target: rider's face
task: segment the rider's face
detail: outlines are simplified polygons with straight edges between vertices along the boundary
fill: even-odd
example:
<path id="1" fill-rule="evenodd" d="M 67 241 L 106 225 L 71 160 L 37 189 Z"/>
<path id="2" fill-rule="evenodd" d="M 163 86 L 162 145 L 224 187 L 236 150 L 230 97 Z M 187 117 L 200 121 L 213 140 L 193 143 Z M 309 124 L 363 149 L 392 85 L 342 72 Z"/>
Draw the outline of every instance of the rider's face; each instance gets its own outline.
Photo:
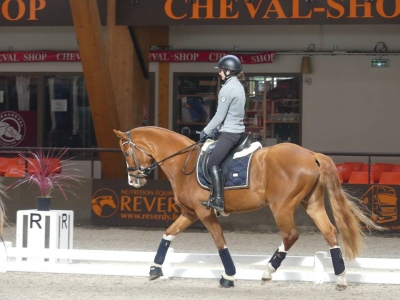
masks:
<path id="1" fill-rule="evenodd" d="M 219 75 L 223 81 L 224 79 L 225 81 L 226 77 L 224 73 L 223 69 L 220 69 L 219 71 Z M 226 70 L 226 75 L 229 75 L 230 74 L 230 70 Z"/>

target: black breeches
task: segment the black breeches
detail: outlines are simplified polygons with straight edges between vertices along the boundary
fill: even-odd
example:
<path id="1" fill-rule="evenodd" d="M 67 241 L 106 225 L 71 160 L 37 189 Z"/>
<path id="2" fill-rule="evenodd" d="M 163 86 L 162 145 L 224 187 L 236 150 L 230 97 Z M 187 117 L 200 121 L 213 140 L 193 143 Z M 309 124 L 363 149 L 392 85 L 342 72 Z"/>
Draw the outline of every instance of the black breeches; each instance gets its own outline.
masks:
<path id="1" fill-rule="evenodd" d="M 214 166 L 220 166 L 226 157 L 229 153 L 236 145 L 240 138 L 242 137 L 243 133 L 232 133 L 222 132 L 209 158 L 207 165 L 208 170 L 209 170 Z"/>

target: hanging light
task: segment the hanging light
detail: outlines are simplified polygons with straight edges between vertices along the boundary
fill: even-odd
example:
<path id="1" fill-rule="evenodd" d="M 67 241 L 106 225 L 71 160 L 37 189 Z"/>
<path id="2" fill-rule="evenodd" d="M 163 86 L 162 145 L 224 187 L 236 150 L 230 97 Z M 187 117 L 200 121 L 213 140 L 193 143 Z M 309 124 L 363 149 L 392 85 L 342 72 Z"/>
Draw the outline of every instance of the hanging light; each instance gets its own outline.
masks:
<path id="1" fill-rule="evenodd" d="M 312 73 L 311 66 L 310 58 L 309 56 L 306 56 L 302 57 L 302 60 L 300 73 L 303 74 L 308 74 Z"/>

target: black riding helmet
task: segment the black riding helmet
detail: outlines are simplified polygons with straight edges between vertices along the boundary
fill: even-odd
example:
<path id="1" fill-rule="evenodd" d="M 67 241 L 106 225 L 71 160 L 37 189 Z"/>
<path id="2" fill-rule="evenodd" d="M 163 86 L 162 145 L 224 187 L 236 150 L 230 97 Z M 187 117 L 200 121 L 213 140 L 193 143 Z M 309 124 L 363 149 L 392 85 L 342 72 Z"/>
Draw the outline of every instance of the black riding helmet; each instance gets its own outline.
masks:
<path id="1" fill-rule="evenodd" d="M 218 69 L 222 69 L 226 77 L 230 77 L 232 75 L 237 75 L 242 70 L 242 66 L 241 62 L 238 57 L 237 57 L 233 55 L 226 55 L 219 60 L 218 65 L 214 68 Z M 225 72 L 227 71 L 225 70 L 230 70 L 231 74 L 227 76 Z"/>

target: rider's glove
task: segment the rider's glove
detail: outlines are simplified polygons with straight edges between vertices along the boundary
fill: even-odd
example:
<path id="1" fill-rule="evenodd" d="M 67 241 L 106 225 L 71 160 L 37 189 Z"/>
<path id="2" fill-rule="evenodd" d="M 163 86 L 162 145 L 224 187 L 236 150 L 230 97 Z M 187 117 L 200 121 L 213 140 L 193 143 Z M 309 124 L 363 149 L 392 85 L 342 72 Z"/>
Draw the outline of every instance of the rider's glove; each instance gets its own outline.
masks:
<path id="1" fill-rule="evenodd" d="M 203 142 L 207 139 L 208 136 L 204 131 L 203 129 L 200 133 L 200 140 L 198 141 Z"/>
<path id="2" fill-rule="evenodd" d="M 219 130 L 216 128 L 212 131 L 212 132 L 210 136 L 211 139 L 213 140 L 217 140 L 220 134 Z"/>

